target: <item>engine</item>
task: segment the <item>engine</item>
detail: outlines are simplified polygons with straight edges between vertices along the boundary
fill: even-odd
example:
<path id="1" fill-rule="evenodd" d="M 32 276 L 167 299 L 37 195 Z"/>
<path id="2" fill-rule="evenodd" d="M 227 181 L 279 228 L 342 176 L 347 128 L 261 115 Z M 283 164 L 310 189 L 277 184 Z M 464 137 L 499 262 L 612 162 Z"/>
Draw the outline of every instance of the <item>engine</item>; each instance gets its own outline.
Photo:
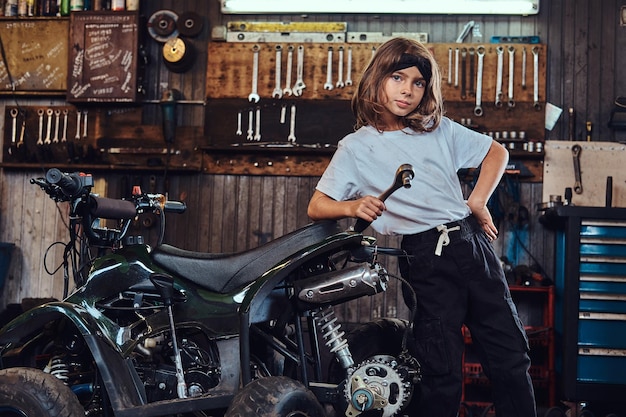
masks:
<path id="1" fill-rule="evenodd" d="M 169 333 L 165 333 L 157 337 L 147 338 L 135 350 L 133 357 L 136 369 L 144 385 L 149 402 L 165 400 L 177 398 L 177 384 L 176 371 L 173 359 L 173 349 Z M 182 329 L 179 333 L 179 345 L 189 396 L 196 397 L 204 394 L 219 383 L 221 374 L 217 347 L 206 340 L 200 332 L 191 331 Z"/>

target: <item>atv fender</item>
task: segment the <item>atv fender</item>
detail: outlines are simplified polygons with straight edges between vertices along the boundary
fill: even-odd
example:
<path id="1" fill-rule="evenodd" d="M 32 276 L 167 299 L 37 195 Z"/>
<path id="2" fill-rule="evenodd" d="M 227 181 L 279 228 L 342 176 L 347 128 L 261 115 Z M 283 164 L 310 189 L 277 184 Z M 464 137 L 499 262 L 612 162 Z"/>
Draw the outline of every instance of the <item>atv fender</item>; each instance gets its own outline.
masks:
<path id="1" fill-rule="evenodd" d="M 27 311 L 13 320 L 0 331 L 0 355 L 4 355 L 9 349 L 19 346 L 38 336 L 49 322 L 66 318 L 73 324 L 85 341 L 94 359 L 107 391 L 113 410 L 119 410 L 146 404 L 146 395 L 131 364 L 126 361 L 113 341 L 109 339 L 106 335 L 115 335 L 117 330 L 113 328 L 107 328 L 104 324 L 108 320 L 97 320 L 99 311 L 91 311 L 80 305 L 62 302 L 51 302 Z"/>
<path id="2" fill-rule="evenodd" d="M 240 321 L 240 364 L 250 363 L 250 324 L 268 319 L 268 306 L 271 302 L 266 303 L 275 289 L 283 281 L 298 267 L 307 261 L 323 253 L 336 252 L 344 248 L 360 246 L 363 238 L 361 234 L 353 232 L 342 232 L 329 237 L 318 244 L 305 248 L 279 263 L 264 274 L 249 287 L 239 309 Z M 250 370 L 248 366 L 242 366 L 242 380 L 245 385 L 251 380 Z"/>

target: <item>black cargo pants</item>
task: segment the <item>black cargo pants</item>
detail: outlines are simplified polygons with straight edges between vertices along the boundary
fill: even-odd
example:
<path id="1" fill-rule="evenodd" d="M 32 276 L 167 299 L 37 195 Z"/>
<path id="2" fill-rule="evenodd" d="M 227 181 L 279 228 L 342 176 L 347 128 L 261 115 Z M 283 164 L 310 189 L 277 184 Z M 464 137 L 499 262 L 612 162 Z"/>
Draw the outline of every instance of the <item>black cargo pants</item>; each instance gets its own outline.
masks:
<path id="1" fill-rule="evenodd" d="M 445 225 L 446 232 L 435 229 L 402 238 L 402 247 L 411 257 L 400 262 L 401 273 L 411 284 L 417 294 L 414 353 L 422 365 L 423 379 L 420 388 L 419 417 L 456 417 L 459 409 L 463 384 L 462 361 L 465 345 L 462 333 L 462 323 L 468 327 L 485 373 L 490 380 L 497 417 L 536 417 L 536 410 L 533 386 L 528 372 L 530 365 L 528 341 L 510 294 L 501 264 L 491 244 L 473 216 Z M 434 253 L 439 248 L 440 256 Z"/>

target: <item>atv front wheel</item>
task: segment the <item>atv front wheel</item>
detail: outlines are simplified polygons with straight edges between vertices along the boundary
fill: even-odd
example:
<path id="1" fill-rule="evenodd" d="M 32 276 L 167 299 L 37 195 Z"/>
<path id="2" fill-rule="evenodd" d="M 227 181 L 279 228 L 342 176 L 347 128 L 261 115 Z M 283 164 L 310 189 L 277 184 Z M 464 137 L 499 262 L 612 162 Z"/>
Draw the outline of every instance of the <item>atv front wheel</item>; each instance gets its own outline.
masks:
<path id="1" fill-rule="evenodd" d="M 85 411 L 75 395 L 64 383 L 54 376 L 33 368 L 9 368 L 0 371 L 0 415 L 8 417 L 12 416 L 27 417 L 85 417 Z"/>
<path id="2" fill-rule="evenodd" d="M 224 417 L 248 417 L 252 416 L 261 417 L 325 417 L 324 410 L 313 393 L 300 382 L 284 376 L 269 376 L 252 381 L 236 394 Z"/>

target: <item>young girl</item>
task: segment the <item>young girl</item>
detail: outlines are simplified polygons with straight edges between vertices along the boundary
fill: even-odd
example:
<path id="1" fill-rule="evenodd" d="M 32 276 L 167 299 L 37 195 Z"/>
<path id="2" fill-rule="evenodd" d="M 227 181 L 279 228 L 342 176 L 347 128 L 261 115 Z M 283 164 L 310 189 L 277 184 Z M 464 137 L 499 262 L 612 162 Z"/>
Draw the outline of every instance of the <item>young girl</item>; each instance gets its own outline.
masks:
<path id="1" fill-rule="evenodd" d="M 422 366 L 423 378 L 418 391 L 420 417 L 455 417 L 458 413 L 463 383 L 462 358 L 465 345 L 461 330 L 464 323 L 469 328 L 484 371 L 491 381 L 497 417 L 534 417 L 536 413 L 533 387 L 528 372 L 530 364 L 527 338 L 510 295 L 504 274 L 491 242 L 498 232 L 486 205 L 503 174 L 508 158 L 507 150 L 487 136 L 468 129 L 443 116 L 443 104 L 438 66 L 429 51 L 418 41 L 395 37 L 379 47 L 361 77 L 352 101 L 357 130 L 340 141 L 336 152 L 319 182 L 308 206 L 308 213 L 312 220 L 335 219 L 351 217 L 373 222 L 372 226 L 378 233 L 402 235 L 402 247 L 410 257 L 400 262 L 401 273 L 409 281 L 416 292 L 418 301 L 414 333 L 414 351 Z M 398 190 L 383 203 L 376 197 L 388 188 L 399 166 L 407 163 L 413 166 L 416 175 L 411 188 Z M 465 201 L 457 172 L 460 168 L 476 168 L 481 167 L 476 185 Z"/>

